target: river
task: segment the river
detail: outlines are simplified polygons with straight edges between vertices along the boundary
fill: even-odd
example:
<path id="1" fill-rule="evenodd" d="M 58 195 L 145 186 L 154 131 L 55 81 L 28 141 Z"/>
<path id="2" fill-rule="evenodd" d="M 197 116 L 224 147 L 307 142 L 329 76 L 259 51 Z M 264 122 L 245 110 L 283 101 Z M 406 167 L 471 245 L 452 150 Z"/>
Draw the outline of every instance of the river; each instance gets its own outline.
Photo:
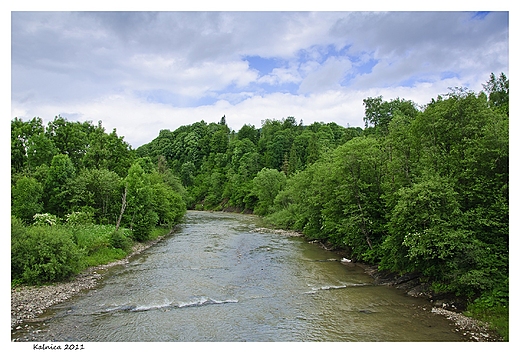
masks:
<path id="1" fill-rule="evenodd" d="M 442 316 L 431 313 L 431 307 L 426 300 L 410 297 L 393 287 L 373 285 L 373 279 L 358 265 L 341 263 L 339 256 L 301 238 L 256 231 L 262 224 L 261 218 L 251 215 L 189 211 L 179 229 L 126 264 L 112 268 L 107 272 L 97 288 L 83 293 L 46 311 L 39 321 L 13 333 L 11 338 L 22 341 L 89 342 L 261 342 L 371 342 L 464 341 L 462 335 L 456 332 L 452 323 Z"/>

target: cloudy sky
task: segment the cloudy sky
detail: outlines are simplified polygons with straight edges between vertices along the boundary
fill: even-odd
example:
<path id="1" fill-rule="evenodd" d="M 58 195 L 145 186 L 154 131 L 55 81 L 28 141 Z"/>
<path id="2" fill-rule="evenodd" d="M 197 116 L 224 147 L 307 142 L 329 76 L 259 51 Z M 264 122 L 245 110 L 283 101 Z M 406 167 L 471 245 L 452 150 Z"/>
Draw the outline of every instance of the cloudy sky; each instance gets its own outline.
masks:
<path id="1" fill-rule="evenodd" d="M 449 87 L 465 87 L 478 92 L 492 72 L 509 74 L 509 12 L 416 12 L 286 12 L 199 12 L 46 12 L 12 11 L 11 16 L 11 116 L 26 120 L 38 115 L 47 123 L 58 114 L 70 120 L 101 122 L 108 132 L 114 128 L 135 148 L 154 139 L 161 129 L 174 129 L 197 121 L 216 122 L 225 114 L 229 127 L 237 131 L 246 123 L 260 127 L 263 119 L 280 119 L 291 116 L 307 125 L 315 121 L 335 122 L 343 126 L 363 126 L 363 98 L 381 96 L 385 99 L 404 98 L 422 104 L 449 91 Z"/>

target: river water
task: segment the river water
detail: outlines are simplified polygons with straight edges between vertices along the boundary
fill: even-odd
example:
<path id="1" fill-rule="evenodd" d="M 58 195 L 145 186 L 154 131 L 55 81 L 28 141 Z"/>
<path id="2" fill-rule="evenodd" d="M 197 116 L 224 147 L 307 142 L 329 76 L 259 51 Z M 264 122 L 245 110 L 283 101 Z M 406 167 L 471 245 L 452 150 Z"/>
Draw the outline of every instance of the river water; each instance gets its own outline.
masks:
<path id="1" fill-rule="evenodd" d="M 341 263 L 338 256 L 300 238 L 254 231 L 262 225 L 260 218 L 250 215 L 189 211 L 180 229 L 126 264 L 112 268 L 96 288 L 53 307 L 43 314 L 40 321 L 13 333 L 12 339 L 37 341 L 76 342 L 227 342 L 244 341 L 248 342 L 355 341 L 360 342 L 383 341 L 464 341 L 463 337 L 454 330 L 454 325 L 442 316 L 431 313 L 431 308 L 426 300 L 408 297 L 403 292 L 391 287 L 373 285 L 373 280 L 358 265 Z"/>

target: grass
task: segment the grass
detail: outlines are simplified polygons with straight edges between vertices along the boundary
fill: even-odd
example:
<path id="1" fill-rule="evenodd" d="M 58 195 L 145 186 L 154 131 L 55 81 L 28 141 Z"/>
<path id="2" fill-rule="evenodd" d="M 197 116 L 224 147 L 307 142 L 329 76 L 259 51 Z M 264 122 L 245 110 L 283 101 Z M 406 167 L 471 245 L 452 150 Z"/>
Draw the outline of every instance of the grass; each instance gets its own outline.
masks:
<path id="1" fill-rule="evenodd" d="M 157 238 L 168 234 L 171 230 L 171 229 L 164 227 L 156 227 L 151 233 L 148 238 L 148 240 L 153 240 L 157 239 Z"/>
<path id="2" fill-rule="evenodd" d="M 465 313 L 466 315 L 487 323 L 489 324 L 491 329 L 495 330 L 503 339 L 505 342 L 509 342 L 509 308 L 505 306 L 483 307 L 475 305 L 470 305 Z"/>
<path id="3" fill-rule="evenodd" d="M 74 240 L 80 249 L 82 249 L 84 256 L 82 260 L 84 268 L 92 266 L 97 266 L 119 260 L 125 257 L 128 253 L 130 247 L 125 249 L 118 248 L 113 246 L 112 235 L 115 231 L 115 226 L 111 225 L 91 225 L 79 225 L 70 227 Z M 122 229 L 122 236 L 128 238 L 130 243 L 131 230 L 126 229 Z"/>
<path id="4" fill-rule="evenodd" d="M 114 242 L 115 226 L 111 225 L 85 225 L 74 227 L 73 233 L 78 246 L 84 250 L 86 254 L 84 259 L 86 267 L 92 266 L 96 266 L 105 264 L 122 259 L 130 253 L 133 242 L 131 239 L 131 230 L 127 229 L 119 229 L 117 238 L 118 242 Z M 154 240 L 169 233 L 171 229 L 162 227 L 155 227 L 147 238 L 147 240 Z M 126 246 L 120 246 L 121 238 L 126 238 L 127 242 Z"/>
<path id="5" fill-rule="evenodd" d="M 88 267 L 102 265 L 122 259 L 130 253 L 135 242 L 132 238 L 132 230 L 121 227 L 116 233 L 114 225 L 102 225 L 86 224 L 42 226 L 25 226 L 20 222 L 13 221 L 11 229 L 11 286 L 17 286 L 25 284 L 37 284 L 41 282 L 49 283 L 62 280 L 66 277 L 80 272 Z M 154 240 L 169 233 L 170 229 L 166 227 L 156 227 L 147 238 L 147 240 Z"/>

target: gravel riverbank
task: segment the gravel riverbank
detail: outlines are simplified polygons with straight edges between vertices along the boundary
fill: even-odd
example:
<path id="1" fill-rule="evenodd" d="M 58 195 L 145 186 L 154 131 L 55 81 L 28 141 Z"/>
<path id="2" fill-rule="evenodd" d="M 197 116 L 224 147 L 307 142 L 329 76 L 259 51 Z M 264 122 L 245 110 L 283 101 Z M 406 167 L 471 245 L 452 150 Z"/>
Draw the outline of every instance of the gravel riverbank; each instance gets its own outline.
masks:
<path id="1" fill-rule="evenodd" d="M 22 322 L 38 321 L 38 316 L 51 306 L 65 301 L 85 290 L 94 288 L 103 274 L 108 268 L 119 265 L 123 265 L 129 262 L 130 258 L 140 253 L 160 241 L 165 236 L 163 236 L 148 242 L 135 244 L 132 249 L 131 253 L 124 259 L 107 264 L 89 268 L 76 276 L 71 281 L 43 286 L 23 286 L 11 289 L 11 330 L 18 328 Z"/>
<path id="2" fill-rule="evenodd" d="M 128 263 L 131 258 L 160 241 L 164 236 L 143 244 L 136 244 L 129 255 L 124 259 L 104 265 L 89 268 L 78 275 L 71 281 L 44 286 L 24 286 L 11 289 L 11 329 L 13 330 L 21 328 L 22 323 L 38 321 L 41 314 L 51 306 L 67 300 L 85 290 L 94 289 L 104 272 L 111 267 Z M 448 303 L 432 301 L 431 312 L 444 316 L 453 322 L 456 330 L 466 337 L 468 341 L 492 342 L 501 340 L 486 324 L 449 309 L 451 309 Z M 368 274 L 372 276 L 378 285 L 391 285 L 406 291 L 408 295 L 427 298 L 430 294 L 427 289 L 416 285 L 416 278 L 412 276 L 404 278 L 391 278 L 377 272 L 376 268 L 357 263 L 347 263 L 348 267 L 354 265 L 363 267 Z M 259 232 L 275 232 L 285 236 L 301 236 L 298 232 L 276 231 L 265 228 L 254 229 Z"/>

